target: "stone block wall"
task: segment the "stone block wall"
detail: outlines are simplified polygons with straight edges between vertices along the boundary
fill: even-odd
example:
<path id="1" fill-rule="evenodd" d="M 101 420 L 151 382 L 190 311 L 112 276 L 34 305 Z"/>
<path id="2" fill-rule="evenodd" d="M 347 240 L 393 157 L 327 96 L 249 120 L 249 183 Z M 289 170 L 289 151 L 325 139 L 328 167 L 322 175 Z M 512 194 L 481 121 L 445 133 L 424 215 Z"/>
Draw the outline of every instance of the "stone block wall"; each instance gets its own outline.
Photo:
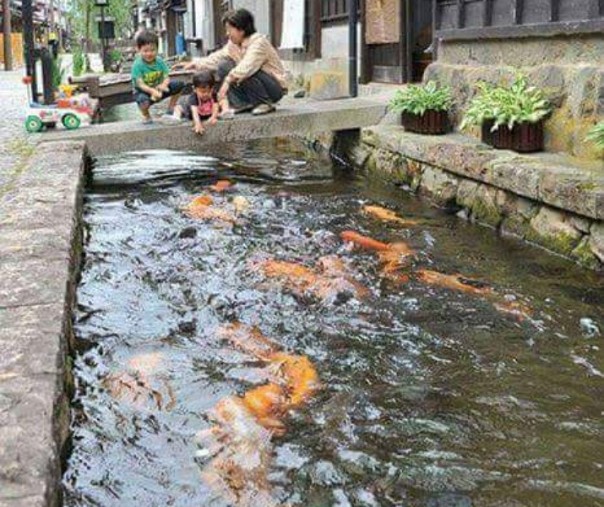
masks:
<path id="1" fill-rule="evenodd" d="M 502 234 L 521 238 L 569 258 L 589 269 L 604 270 L 604 180 L 586 180 L 579 174 L 581 169 L 573 168 L 577 174 L 569 174 L 563 178 L 558 172 L 572 169 L 545 163 L 541 169 L 528 157 L 510 157 L 509 152 L 497 152 L 463 140 L 437 136 L 422 136 L 406 133 L 397 127 L 384 126 L 364 129 L 361 141 L 351 152 L 354 162 L 379 178 L 404 186 L 467 219 L 492 227 Z M 555 175 L 556 187 L 551 187 L 548 169 Z"/>
<path id="2" fill-rule="evenodd" d="M 475 83 L 480 80 L 495 83 L 511 83 L 516 72 L 520 71 L 527 75 L 530 83 L 543 89 L 555 108 L 552 115 L 546 120 L 546 150 L 554 152 L 565 152 L 581 158 L 597 159 L 602 157 L 602 152 L 592 144 L 584 141 L 586 134 L 593 125 L 604 119 L 604 34 L 581 35 L 548 37 L 460 41 L 441 41 L 438 47 L 438 61 L 429 66 L 423 80 L 436 80 L 452 88 L 457 106 L 453 114 L 457 125 L 474 92 Z M 478 137 L 479 133 L 477 128 L 472 134 Z"/>

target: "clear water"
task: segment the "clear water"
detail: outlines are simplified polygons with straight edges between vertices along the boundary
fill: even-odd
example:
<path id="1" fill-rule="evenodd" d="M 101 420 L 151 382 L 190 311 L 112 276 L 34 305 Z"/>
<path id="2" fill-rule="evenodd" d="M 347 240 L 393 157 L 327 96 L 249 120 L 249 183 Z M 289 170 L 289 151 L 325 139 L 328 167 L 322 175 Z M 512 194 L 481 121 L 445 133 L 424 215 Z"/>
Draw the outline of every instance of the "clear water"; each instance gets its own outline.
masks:
<path id="1" fill-rule="evenodd" d="M 74 359 L 76 394 L 73 403 L 73 447 L 64 476 L 65 505 L 221 506 L 230 504 L 200 479 L 205 464 L 194 435 L 210 426 L 207 411 L 227 395 L 240 394 L 263 383 L 261 365 L 216 338 L 216 327 L 235 320 L 255 325 L 285 348 L 312 359 L 324 387 L 310 403 L 288 415 L 286 435 L 276 439 L 268 470 L 272 495 L 283 505 L 316 506 L 603 506 L 604 497 L 604 280 L 562 259 L 452 217 L 409 194 L 334 165 L 326 158 L 290 142 L 263 142 L 199 154 L 162 151 L 134 153 L 99 161 L 85 201 L 87 239 L 75 321 L 78 349 Z M 418 282 L 397 285 L 380 278 L 375 255 L 345 247 L 337 235 L 349 228 L 387 242 L 402 240 L 420 252 L 415 266 L 482 279 L 502 294 L 515 294 L 533 308 L 533 319 L 521 321 L 499 312 L 486 300 Z M 268 286 L 250 267 L 250 259 L 270 255 L 312 266 L 325 254 L 336 254 L 349 262 L 351 274 L 372 290 L 370 298 L 331 305 L 294 296 L 281 286 Z M 231 229 L 190 219 L 180 208 L 219 178 L 237 182 L 227 199 L 239 194 L 250 200 L 250 213 Z M 155 403 L 133 403 L 111 396 L 102 379 L 122 373 L 133 356 L 157 353 L 161 359 L 149 375 L 163 396 L 161 411 Z M 421 223 L 408 229 L 381 222 L 359 212 L 363 202 L 386 206 Z"/>

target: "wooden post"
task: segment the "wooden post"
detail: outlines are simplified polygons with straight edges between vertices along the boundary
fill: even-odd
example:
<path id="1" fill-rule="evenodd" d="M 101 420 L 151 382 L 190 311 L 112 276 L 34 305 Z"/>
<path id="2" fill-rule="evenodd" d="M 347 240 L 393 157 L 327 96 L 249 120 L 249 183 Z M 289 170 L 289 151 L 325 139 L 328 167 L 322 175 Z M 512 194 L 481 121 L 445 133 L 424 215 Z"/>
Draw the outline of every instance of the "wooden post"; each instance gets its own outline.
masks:
<path id="1" fill-rule="evenodd" d="M 361 44 L 361 84 L 367 84 L 371 78 L 368 46 L 366 42 L 366 0 L 360 0 L 361 15 L 360 20 Z"/>
<path id="2" fill-rule="evenodd" d="M 4 61 L 4 70 L 9 71 L 13 70 L 12 46 L 11 35 L 12 37 L 11 22 L 10 0 L 3 0 L 3 39 Z"/>
<path id="3" fill-rule="evenodd" d="M 559 19 L 559 0 L 550 0 L 549 5 L 550 9 L 549 16 L 549 21 L 552 22 L 557 22 Z"/>
<path id="4" fill-rule="evenodd" d="M 604 13 L 604 1 L 600 0 L 589 0 L 589 18 L 594 19 L 592 18 L 597 18 L 603 15 Z"/>
<path id="5" fill-rule="evenodd" d="M 483 27 L 486 27 L 491 26 L 492 22 L 492 0 L 483 0 L 483 17 L 482 24 L 483 22 Z"/>
<path id="6" fill-rule="evenodd" d="M 414 39 L 413 26 L 412 5 L 412 0 L 404 0 L 405 8 L 405 66 L 406 82 L 413 82 L 413 43 Z"/>
<path id="7" fill-rule="evenodd" d="M 439 17 L 438 4 L 437 0 L 432 0 L 432 57 L 432 61 L 437 61 L 437 50 L 438 40 L 436 35 L 439 27 Z"/>
<path id="8" fill-rule="evenodd" d="M 513 0 L 512 9 L 512 24 L 516 25 L 521 24 L 522 20 L 523 0 Z"/>
<path id="9" fill-rule="evenodd" d="M 457 0 L 457 10 L 456 27 L 459 29 L 464 28 L 464 0 Z"/>

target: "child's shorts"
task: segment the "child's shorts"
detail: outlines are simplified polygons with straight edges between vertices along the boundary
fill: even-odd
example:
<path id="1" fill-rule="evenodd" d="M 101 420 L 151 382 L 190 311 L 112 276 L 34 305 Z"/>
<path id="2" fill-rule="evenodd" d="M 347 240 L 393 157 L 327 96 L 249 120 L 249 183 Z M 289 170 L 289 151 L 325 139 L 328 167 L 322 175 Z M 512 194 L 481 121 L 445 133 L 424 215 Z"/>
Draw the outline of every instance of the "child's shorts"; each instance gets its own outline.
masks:
<path id="1" fill-rule="evenodd" d="M 169 88 L 167 92 L 162 92 L 162 96 L 160 100 L 154 102 L 158 102 L 170 96 L 176 95 L 182 92 L 185 86 L 185 83 L 181 81 L 171 79 L 169 82 L 168 87 Z M 135 102 L 140 106 L 149 105 L 153 103 L 149 94 L 138 89 L 134 89 Z"/>

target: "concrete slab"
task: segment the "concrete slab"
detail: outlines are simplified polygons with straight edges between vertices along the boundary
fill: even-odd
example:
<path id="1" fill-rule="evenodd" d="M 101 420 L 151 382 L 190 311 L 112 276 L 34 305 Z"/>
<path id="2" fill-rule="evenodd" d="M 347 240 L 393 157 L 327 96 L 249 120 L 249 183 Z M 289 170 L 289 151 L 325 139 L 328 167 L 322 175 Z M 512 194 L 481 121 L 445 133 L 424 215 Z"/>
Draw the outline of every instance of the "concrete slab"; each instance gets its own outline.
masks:
<path id="1" fill-rule="evenodd" d="M 266 116 L 256 117 L 249 114 L 238 115 L 234 119 L 221 121 L 216 126 L 209 128 L 203 136 L 192 133 L 190 123 L 176 125 L 156 123 L 151 125 L 144 125 L 138 121 L 118 122 L 90 126 L 73 131 L 60 130 L 46 133 L 40 136 L 41 142 L 64 140 L 84 140 L 91 156 L 111 155 L 119 152 L 152 149 L 171 149 L 194 150 L 204 145 L 293 135 L 298 136 L 308 136 L 319 133 L 362 128 L 378 124 L 386 114 L 387 101 L 378 97 L 372 98 L 341 99 L 329 101 L 302 100 L 279 107 L 276 112 Z"/>
<path id="2" fill-rule="evenodd" d="M 66 352 L 71 334 L 71 316 L 75 298 L 75 283 L 81 247 L 80 217 L 84 174 L 84 142 L 46 144 L 38 148 L 0 195 L 0 321 L 0 506 L 58 506 L 60 501 L 61 453 L 67 438 L 69 419 L 66 386 Z"/>
<path id="3" fill-rule="evenodd" d="M 520 196 L 593 219 L 604 220 L 604 163 L 583 161 L 560 154 L 542 153 L 526 155 L 504 150 L 495 150 L 472 138 L 455 133 L 444 136 L 425 136 L 404 131 L 403 127 L 392 125 L 382 125 L 362 130 L 362 141 L 373 148 L 387 150 L 417 161 L 435 166 L 455 175 L 492 185 Z"/>

